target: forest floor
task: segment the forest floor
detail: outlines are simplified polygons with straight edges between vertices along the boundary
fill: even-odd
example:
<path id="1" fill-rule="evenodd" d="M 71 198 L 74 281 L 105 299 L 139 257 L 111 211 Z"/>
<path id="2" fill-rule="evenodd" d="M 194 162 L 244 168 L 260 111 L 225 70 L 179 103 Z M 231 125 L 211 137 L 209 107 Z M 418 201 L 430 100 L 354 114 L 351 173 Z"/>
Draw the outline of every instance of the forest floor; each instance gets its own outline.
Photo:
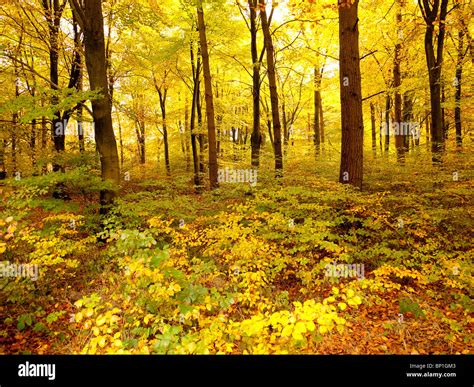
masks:
<path id="1" fill-rule="evenodd" d="M 289 160 L 284 177 L 276 183 L 270 170 L 260 170 L 256 188 L 245 184 L 222 184 L 218 190 L 196 193 L 189 182 L 189 174 L 167 177 L 131 170 L 132 181 L 125 182 L 115 206 L 100 229 L 94 195 L 70 190 L 71 200 L 51 199 L 45 180 L 25 179 L 21 184 L 10 181 L 0 187 L 2 198 L 0 228 L 1 261 L 39 265 L 38 281 L 27 278 L 0 278 L 0 353 L 13 354 L 116 353 L 310 353 L 333 354 L 474 354 L 473 315 L 473 244 L 472 157 L 460 154 L 449 156 L 442 167 L 434 167 L 417 159 L 408 159 L 404 167 L 389 165 L 382 160 L 366 162 L 364 190 L 360 191 L 336 183 L 337 161 L 320 161 L 315 168 L 311 159 Z"/>

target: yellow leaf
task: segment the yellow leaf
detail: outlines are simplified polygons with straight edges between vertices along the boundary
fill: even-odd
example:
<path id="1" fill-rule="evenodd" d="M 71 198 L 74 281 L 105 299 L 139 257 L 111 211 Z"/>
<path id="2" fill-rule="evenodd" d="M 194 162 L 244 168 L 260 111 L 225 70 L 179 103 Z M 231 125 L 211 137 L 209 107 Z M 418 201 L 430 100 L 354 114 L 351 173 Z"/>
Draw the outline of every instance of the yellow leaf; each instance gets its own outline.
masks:
<path id="1" fill-rule="evenodd" d="M 96 320 L 96 325 L 99 326 L 103 325 L 106 321 L 106 320 L 105 316 L 99 316 Z"/>
<path id="2" fill-rule="evenodd" d="M 303 340 L 303 337 L 301 333 L 296 331 L 295 331 L 292 333 L 292 337 L 296 340 Z"/>
<path id="3" fill-rule="evenodd" d="M 323 325 L 322 324 L 319 328 L 319 332 L 322 334 L 326 333 L 328 330 L 327 326 Z"/>
<path id="4" fill-rule="evenodd" d="M 102 348 L 105 346 L 106 342 L 106 338 L 102 336 L 103 337 L 100 337 L 98 341 L 98 345 Z"/>
<path id="5" fill-rule="evenodd" d="M 306 324 L 303 322 L 297 322 L 294 328 L 294 333 L 306 333 L 307 331 Z"/>
<path id="6" fill-rule="evenodd" d="M 291 335 L 293 328 L 291 325 L 286 325 L 288 326 L 285 326 L 281 334 L 282 337 L 289 337 Z"/>
<path id="7" fill-rule="evenodd" d="M 344 303 L 340 302 L 339 304 L 338 302 L 338 305 L 341 310 L 345 310 L 347 307 L 348 306 Z"/>

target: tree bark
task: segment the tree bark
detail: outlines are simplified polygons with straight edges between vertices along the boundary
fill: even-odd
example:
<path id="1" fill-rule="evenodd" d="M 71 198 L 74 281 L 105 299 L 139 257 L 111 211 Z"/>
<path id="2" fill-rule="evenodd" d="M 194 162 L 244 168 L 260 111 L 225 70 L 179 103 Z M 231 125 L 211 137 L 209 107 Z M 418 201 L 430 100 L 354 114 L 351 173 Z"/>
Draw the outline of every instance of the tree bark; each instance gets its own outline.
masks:
<path id="1" fill-rule="evenodd" d="M 188 99 L 187 95 L 185 100 L 184 125 L 184 133 L 185 137 L 184 142 L 185 140 L 186 161 L 186 171 L 190 171 L 190 149 L 189 140 L 187 136 L 186 135 L 189 131 L 189 122 L 188 103 Z"/>
<path id="2" fill-rule="evenodd" d="M 370 105 L 371 119 L 371 124 L 372 144 L 372 152 L 374 157 L 375 157 L 377 152 L 376 133 L 376 119 L 375 110 L 375 106 L 371 101 Z"/>
<path id="3" fill-rule="evenodd" d="M 253 123 L 251 137 L 251 165 L 254 167 L 258 167 L 260 162 L 259 158 L 262 141 L 262 136 L 260 130 L 260 91 L 261 87 L 260 72 L 260 68 L 261 64 L 258 56 L 257 41 L 257 9 L 258 5 L 257 0 L 248 0 L 250 16 L 251 51 L 252 65 L 252 91 L 253 113 Z"/>
<path id="4" fill-rule="evenodd" d="M 443 52 L 445 36 L 445 24 L 447 13 L 448 0 L 434 0 L 433 5 L 430 4 L 429 0 L 419 0 L 418 2 L 426 24 L 425 40 L 424 42 L 427 66 L 429 77 L 430 97 L 431 113 L 431 142 L 432 160 L 434 164 L 441 163 L 444 150 L 444 146 L 445 140 L 443 130 L 441 96 L 441 74 L 443 58 Z M 439 24 L 439 29 L 437 38 L 436 55 L 435 52 L 435 24 Z"/>
<path id="5" fill-rule="evenodd" d="M 339 0 L 339 36 L 340 80 L 341 121 L 342 131 L 340 176 L 338 180 L 342 183 L 347 183 L 362 189 L 363 173 L 363 121 L 361 87 L 358 18 L 358 0 L 352 2 L 348 2 L 344 0 Z"/>
<path id="6" fill-rule="evenodd" d="M 462 147 L 462 131 L 461 108 L 461 102 L 462 88 L 461 86 L 463 69 L 464 51 L 464 39 L 465 31 L 461 28 L 458 33 L 458 53 L 456 66 L 455 83 L 455 121 L 456 141 L 456 145 L 458 148 Z"/>
<path id="7" fill-rule="evenodd" d="M 385 103 L 385 130 L 384 134 L 385 138 L 384 145 L 384 153 L 389 153 L 390 141 L 391 119 L 390 120 L 391 103 L 391 99 L 390 94 L 387 93 Z"/>
<path id="8" fill-rule="evenodd" d="M 42 4 L 44 9 L 48 25 L 49 37 L 50 80 L 51 84 L 51 89 L 53 92 L 51 99 L 51 104 L 54 106 L 58 105 L 59 101 L 57 93 L 59 89 L 59 72 L 58 68 L 59 64 L 59 34 L 61 17 L 64 9 L 64 5 L 60 4 L 59 0 L 54 0 L 50 1 L 46 0 L 42 0 Z M 60 111 L 55 111 L 51 130 L 55 150 L 59 153 L 65 150 L 65 128 Z M 61 166 L 55 163 L 53 165 L 53 171 L 63 170 Z"/>
<path id="9" fill-rule="evenodd" d="M 400 90 L 401 84 L 401 52 L 402 48 L 400 35 L 395 46 L 394 57 L 394 68 L 393 66 L 395 96 L 394 99 L 395 127 L 398 128 L 398 133 L 395 133 L 395 144 L 398 162 L 404 164 L 404 147 L 405 137 L 402 131 L 402 98 Z M 401 10 L 400 8 L 396 16 L 396 22 L 398 31 L 400 31 L 402 19 Z"/>
<path id="10" fill-rule="evenodd" d="M 169 150 L 168 135 L 167 125 L 166 118 L 166 101 L 168 90 L 167 88 L 162 89 L 157 89 L 159 95 L 160 103 L 160 107 L 162 115 L 163 138 L 164 142 L 165 162 L 166 170 L 168 176 L 171 173 L 170 166 Z"/>
<path id="11" fill-rule="evenodd" d="M 199 91 L 199 84 L 200 62 L 198 57 L 196 66 L 194 59 L 194 45 L 191 39 L 190 46 L 190 56 L 192 68 L 193 84 L 193 95 L 191 105 L 190 127 L 191 143 L 192 154 L 193 158 L 194 184 L 196 188 L 200 187 L 201 185 L 200 167 L 199 156 L 197 146 L 197 137 L 195 125 L 196 121 L 196 117 L 197 103 Z"/>
<path id="12" fill-rule="evenodd" d="M 314 138 L 315 154 L 318 156 L 320 153 L 321 136 L 320 129 L 320 88 L 321 82 L 320 71 L 318 67 L 314 67 Z"/>
<path id="13" fill-rule="evenodd" d="M 218 187 L 218 167 L 216 141 L 216 131 L 214 111 L 213 91 L 212 86 L 212 81 L 210 69 L 209 57 L 204 15 L 202 4 L 202 0 L 198 0 L 197 12 L 198 20 L 198 25 L 202 58 L 203 66 L 203 71 L 205 91 L 206 111 L 208 131 L 209 169 L 210 188 L 213 189 Z"/>
<path id="14" fill-rule="evenodd" d="M 325 133 L 324 114 L 323 110 L 322 101 L 321 90 L 318 90 L 317 93 L 318 102 L 320 119 L 319 118 L 320 132 L 321 143 L 323 146 L 323 151 L 324 149 L 325 137 Z"/>
<path id="15" fill-rule="evenodd" d="M 82 8 L 77 0 L 70 0 L 71 6 L 84 34 L 85 52 L 86 64 L 88 72 L 90 85 L 90 89 L 94 91 L 100 91 L 101 98 L 92 101 L 92 107 L 95 130 L 95 139 L 100 156 L 101 166 L 101 175 L 103 180 L 109 180 L 117 184 L 120 182 L 120 171 L 119 160 L 116 141 L 113 129 L 111 110 L 111 102 L 108 85 L 107 68 L 105 53 L 104 30 L 104 26 L 101 0 L 88 0 Z M 115 195 L 114 190 L 104 190 L 100 193 L 101 213 L 103 214 L 107 213 L 110 206 L 113 202 Z"/>
<path id="16" fill-rule="evenodd" d="M 402 116 L 405 123 L 411 123 L 413 119 L 413 96 L 412 92 L 406 91 L 403 96 L 403 112 Z M 405 136 L 404 147 L 404 151 L 407 153 L 410 147 L 410 141 L 413 149 L 413 145 L 414 133 L 409 133 Z M 419 135 L 415 140 L 415 144 L 419 146 Z"/>
<path id="17" fill-rule="evenodd" d="M 281 126 L 279 114 L 279 106 L 275 67 L 275 61 L 274 48 L 265 6 L 265 0 L 259 0 L 262 29 L 264 37 L 264 43 L 266 48 L 267 64 L 267 75 L 269 83 L 271 107 L 272 113 L 274 150 L 275 160 L 275 171 L 276 177 L 281 177 L 283 173 L 283 161 L 281 137 Z"/>

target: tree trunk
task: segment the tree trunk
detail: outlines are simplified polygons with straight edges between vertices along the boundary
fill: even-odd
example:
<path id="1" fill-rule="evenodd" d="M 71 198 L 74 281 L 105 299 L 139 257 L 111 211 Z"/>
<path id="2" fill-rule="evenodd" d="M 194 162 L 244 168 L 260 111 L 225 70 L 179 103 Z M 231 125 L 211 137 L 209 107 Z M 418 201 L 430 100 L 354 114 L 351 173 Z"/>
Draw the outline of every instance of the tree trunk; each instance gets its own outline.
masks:
<path id="1" fill-rule="evenodd" d="M 53 94 L 51 98 L 51 104 L 54 106 L 58 105 L 59 101 L 57 93 L 59 89 L 59 73 L 58 69 L 59 61 L 59 35 L 61 18 L 64 6 L 60 4 L 59 0 L 48 1 L 44 0 L 42 2 L 48 24 L 49 38 L 50 79 Z M 65 129 L 60 111 L 55 111 L 51 130 L 54 147 L 57 153 L 65 150 Z M 53 171 L 63 170 L 61 166 L 55 163 L 53 165 Z"/>
<path id="2" fill-rule="evenodd" d="M 145 134 L 146 127 L 145 126 L 145 122 L 138 119 L 136 119 L 135 122 L 135 129 L 137 140 L 137 148 L 139 157 L 139 161 L 141 165 L 144 165 L 146 161 L 146 152 L 145 145 L 146 147 Z"/>
<path id="3" fill-rule="evenodd" d="M 120 115 L 118 111 L 119 110 L 116 110 L 117 114 L 117 119 L 119 132 L 119 136 L 120 154 L 120 167 L 123 168 L 124 158 L 123 141 L 122 132 L 122 128 L 120 119 Z"/>
<path id="4" fill-rule="evenodd" d="M 376 157 L 377 150 L 376 135 L 376 122 L 375 107 L 373 103 L 371 101 L 370 105 L 371 119 L 371 124 L 372 144 L 372 148 L 373 156 Z"/>
<path id="5" fill-rule="evenodd" d="M 398 162 L 404 164 L 404 147 L 405 137 L 402 129 L 405 125 L 402 126 L 402 98 L 400 90 L 401 84 L 401 52 L 402 48 L 400 36 L 399 35 L 398 40 L 395 46 L 394 57 L 394 68 L 393 72 L 394 76 L 394 81 L 395 95 L 394 102 L 395 124 L 395 128 L 398 128 L 398 133 L 395 132 L 395 144 Z M 396 22 L 398 31 L 400 31 L 402 19 L 401 10 L 400 8 L 396 16 Z"/>
<path id="6" fill-rule="evenodd" d="M 84 153 L 85 149 L 84 131 L 83 124 L 83 106 L 82 102 L 80 102 L 77 107 L 77 112 L 78 134 L 78 140 L 80 153 Z M 77 84 L 77 91 L 82 91 L 83 89 L 83 70 L 82 66 L 80 66 L 80 70 L 79 78 Z"/>
<path id="7" fill-rule="evenodd" d="M 385 138 L 384 145 L 384 153 L 389 153 L 390 139 L 391 121 L 390 117 L 391 105 L 391 99 L 390 94 L 387 93 L 386 97 L 385 106 L 385 130 L 384 134 Z"/>
<path id="8" fill-rule="evenodd" d="M 201 187 L 200 167 L 199 156 L 197 146 L 197 137 L 195 125 L 196 121 L 196 117 L 197 103 L 199 91 L 199 82 L 200 62 L 198 57 L 196 66 L 194 59 L 194 55 L 193 41 L 190 42 L 190 55 L 192 68 L 193 82 L 193 94 L 191 108 L 190 126 L 191 144 L 192 153 L 193 157 L 194 183 L 195 187 Z"/>
<path id="9" fill-rule="evenodd" d="M 402 115 L 404 123 L 410 123 L 410 129 L 411 127 L 411 123 L 413 120 L 413 97 L 411 92 L 408 91 L 404 93 L 403 100 L 403 115 Z M 403 138 L 405 139 L 404 144 L 404 152 L 408 152 L 409 148 L 409 144 L 411 141 L 413 145 L 414 133 L 409 133 Z M 419 133 L 417 133 L 417 138 L 415 138 L 415 144 L 419 146 Z"/>
<path id="10" fill-rule="evenodd" d="M 12 120 L 13 130 L 11 134 L 11 145 L 12 165 L 12 169 L 14 175 L 17 171 L 17 137 L 16 133 L 18 125 L 18 114 L 13 112 L 12 116 Z"/>
<path id="11" fill-rule="evenodd" d="M 447 10 L 448 0 L 441 0 L 441 6 L 439 0 L 436 0 L 431 7 L 429 0 L 420 0 L 419 4 L 426 24 L 425 43 L 424 41 L 427 66 L 429 75 L 430 91 L 431 117 L 431 142 L 432 160 L 434 164 L 441 163 L 445 140 L 443 130 L 441 96 L 441 75 L 445 34 L 445 25 Z M 437 40 L 436 55 L 434 46 L 435 32 L 435 24 L 439 25 L 439 30 L 437 36 Z"/>
<path id="12" fill-rule="evenodd" d="M 6 167 L 5 158 L 6 140 L 4 139 L 0 139 L 0 180 L 5 180 L 6 178 Z"/>
<path id="13" fill-rule="evenodd" d="M 442 118 L 442 122 L 443 134 L 444 140 L 448 139 L 448 137 L 449 123 L 447 123 L 446 116 L 445 107 L 446 98 L 445 91 L 445 87 L 444 83 L 442 83 L 441 90 L 441 102 Z"/>
<path id="14" fill-rule="evenodd" d="M 107 66 L 105 54 L 104 29 L 103 15 L 102 11 L 101 0 L 89 0 L 85 3 L 84 8 L 80 7 L 78 0 L 70 0 L 73 9 L 76 17 L 84 33 L 85 55 L 90 84 L 90 89 L 94 91 L 100 91 L 102 97 L 92 101 L 92 107 L 95 130 L 95 139 L 100 156 L 101 166 L 101 174 L 103 180 L 109 180 L 117 184 L 120 182 L 120 171 L 119 160 L 116 141 L 113 129 L 111 110 L 111 101 L 108 87 Z M 113 202 L 115 196 L 115 192 L 111 190 L 103 190 L 100 195 L 101 213 L 104 214 L 108 212 L 108 208 Z"/>
<path id="15" fill-rule="evenodd" d="M 37 120 L 33 118 L 31 125 L 31 130 L 30 141 L 29 145 L 30 145 L 31 159 L 33 170 L 36 164 L 36 140 L 37 124 Z"/>
<path id="16" fill-rule="evenodd" d="M 252 90 L 253 112 L 253 123 L 251 137 L 251 164 L 254 168 L 259 166 L 259 158 L 262 141 L 262 136 L 260 130 L 260 91 L 261 87 L 260 78 L 260 66 L 261 64 L 259 60 L 257 48 L 257 0 L 248 0 L 248 3 L 250 15 L 251 50 L 252 64 Z"/>
<path id="17" fill-rule="evenodd" d="M 17 138 L 19 115 L 16 111 L 12 113 L 12 123 L 13 129 L 11 137 L 11 144 L 13 171 L 15 174 L 17 171 Z M 15 81 L 15 97 L 17 98 L 20 96 L 19 83 L 20 82 L 19 77 L 19 71 L 17 63 L 15 61 L 14 65 Z"/>
<path id="18" fill-rule="evenodd" d="M 203 8 L 202 7 L 202 0 L 198 0 L 198 5 L 197 10 L 200 41 L 203 65 L 203 69 L 205 92 L 206 109 L 208 132 L 209 168 L 210 188 L 213 189 L 218 187 L 218 167 L 216 141 L 216 132 L 214 112 L 213 94 L 208 51 Z"/>
<path id="19" fill-rule="evenodd" d="M 319 90 L 321 82 L 320 75 L 320 70 L 316 67 L 314 67 L 314 139 L 315 153 L 317 157 L 320 153 L 320 145 L 321 141 L 320 128 L 320 92 Z"/>
<path id="20" fill-rule="evenodd" d="M 169 150 L 168 135 L 166 117 L 166 101 L 168 90 L 166 87 L 163 91 L 159 89 L 158 90 L 160 102 L 160 106 L 162 115 L 163 139 L 164 141 L 165 163 L 167 175 L 170 175 L 170 167 Z"/>
<path id="21" fill-rule="evenodd" d="M 461 98 L 462 90 L 461 85 L 462 79 L 464 52 L 464 46 L 463 44 L 465 31 L 461 28 L 458 33 L 458 54 L 457 58 L 455 80 L 454 84 L 455 88 L 455 119 L 456 141 L 456 145 L 458 148 L 462 147 L 462 132 L 461 109 Z"/>
<path id="22" fill-rule="evenodd" d="M 428 149 L 430 147 L 431 129 L 431 125 L 430 118 L 431 120 L 431 115 L 429 110 L 425 110 L 425 125 L 426 145 Z"/>
<path id="23" fill-rule="evenodd" d="M 186 95 L 185 104 L 185 108 L 184 129 L 185 140 L 186 160 L 186 171 L 190 171 L 190 151 L 189 140 L 187 136 L 186 135 L 189 131 L 189 123 L 188 102 L 188 98 Z"/>
<path id="24" fill-rule="evenodd" d="M 317 96 L 319 108 L 319 113 L 320 117 L 319 121 L 320 131 L 321 144 L 323 144 L 323 151 L 324 149 L 325 137 L 324 118 L 324 114 L 323 110 L 322 101 L 321 90 L 318 90 L 317 92 Z"/>
<path id="25" fill-rule="evenodd" d="M 283 97 L 283 101 L 281 105 L 282 113 L 283 134 L 284 144 L 284 152 L 286 152 L 286 149 L 288 145 L 289 137 L 288 122 L 288 118 L 286 112 L 286 105 Z"/>
<path id="26" fill-rule="evenodd" d="M 363 122 L 361 88 L 360 60 L 359 47 L 358 12 L 358 0 L 351 3 L 344 4 L 346 0 L 339 0 L 339 32 L 340 84 L 341 118 L 342 133 L 341 150 L 340 183 L 347 183 L 362 189 L 363 173 Z"/>
<path id="27" fill-rule="evenodd" d="M 261 7 L 260 11 L 263 35 L 264 35 L 264 43 L 266 48 L 267 64 L 267 75 L 269 83 L 271 105 L 273 126 L 273 134 L 275 162 L 275 169 L 276 177 L 281 177 L 283 173 L 283 160 L 281 138 L 281 126 L 279 114 L 279 107 L 277 87 L 276 81 L 274 48 L 265 6 L 265 0 L 258 0 Z"/>

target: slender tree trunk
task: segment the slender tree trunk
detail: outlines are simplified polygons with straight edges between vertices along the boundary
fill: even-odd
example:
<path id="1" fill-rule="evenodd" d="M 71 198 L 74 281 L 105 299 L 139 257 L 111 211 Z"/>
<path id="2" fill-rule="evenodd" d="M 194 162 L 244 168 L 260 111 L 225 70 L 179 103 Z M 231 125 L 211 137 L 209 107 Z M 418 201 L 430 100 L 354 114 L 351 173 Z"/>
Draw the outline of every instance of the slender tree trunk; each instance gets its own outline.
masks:
<path id="1" fill-rule="evenodd" d="M 160 105 L 162 116 L 163 138 L 164 142 L 165 162 L 167 174 L 168 176 L 171 173 L 170 166 L 169 150 L 168 135 L 166 116 L 166 101 L 168 90 L 169 89 L 165 88 L 162 92 L 159 88 L 158 90 L 160 102 Z"/>
<path id="2" fill-rule="evenodd" d="M 458 33 L 458 54 L 456 66 L 455 83 L 454 81 L 455 91 L 455 119 L 456 141 L 456 145 L 458 148 L 462 147 L 462 131 L 461 108 L 461 102 L 462 88 L 461 86 L 463 69 L 464 51 L 464 37 L 465 31 L 461 28 Z"/>
<path id="3" fill-rule="evenodd" d="M 430 147 L 431 129 L 431 124 L 430 119 L 431 121 L 431 115 L 429 110 L 425 110 L 425 117 L 426 117 L 425 121 L 425 125 L 426 145 L 428 149 Z"/>
<path id="4" fill-rule="evenodd" d="M 13 130 L 11 134 L 11 144 L 12 166 L 12 170 L 14 174 L 16 173 L 18 169 L 17 162 L 17 137 L 16 133 L 18 126 L 18 114 L 13 112 L 12 116 L 12 120 Z"/>
<path id="5" fill-rule="evenodd" d="M 403 100 L 403 120 L 405 123 L 409 123 L 411 128 L 411 123 L 413 119 L 413 97 L 411 92 L 408 91 L 404 93 Z M 405 136 L 404 147 L 404 151 L 408 153 L 409 147 L 409 142 L 413 140 L 414 136 L 414 133 L 409 133 Z M 415 140 L 415 144 L 419 146 L 419 133 L 417 133 L 418 137 Z"/>
<path id="6" fill-rule="evenodd" d="M 387 93 L 386 97 L 385 106 L 385 130 L 384 134 L 385 138 L 384 147 L 384 152 L 388 154 L 389 150 L 390 142 L 391 118 L 390 120 L 391 104 L 391 99 L 390 94 Z"/>
<path id="7" fill-rule="evenodd" d="M 135 130 L 137 138 L 137 148 L 139 157 L 139 161 L 141 165 L 144 165 L 146 161 L 146 154 L 145 143 L 146 145 L 145 136 L 146 124 L 142 121 L 137 119 L 135 122 Z"/>
<path id="8" fill-rule="evenodd" d="M 346 3 L 346 0 L 339 0 L 339 28 L 340 88 L 341 110 L 341 121 L 342 131 L 340 176 L 339 181 L 342 183 L 347 183 L 362 189 L 363 173 L 363 122 L 361 88 L 358 18 L 358 0 L 353 1 L 353 3 Z"/>
<path id="9" fill-rule="evenodd" d="M 11 146 L 12 156 L 13 172 L 16 173 L 18 168 L 17 161 L 17 135 L 19 124 L 19 115 L 16 111 L 12 113 L 12 125 L 13 129 L 11 137 Z M 19 82 L 20 82 L 19 75 L 19 71 L 18 66 L 16 62 L 14 62 L 15 84 L 15 96 L 17 99 L 20 95 Z"/>
<path id="10" fill-rule="evenodd" d="M 379 133 L 379 150 L 381 155 L 383 155 L 383 145 L 382 138 L 383 138 L 382 134 L 382 130 L 380 130 Z M 384 120 L 382 116 L 382 112 L 380 111 L 381 120 L 380 121 L 380 128 L 382 128 L 382 123 L 383 125 Z M 378 115 L 379 111 L 378 108 L 376 114 Z"/>
<path id="11" fill-rule="evenodd" d="M 70 84 L 72 83 L 74 75 L 76 78 L 76 89 L 78 92 L 82 92 L 84 87 L 83 83 L 84 79 L 84 73 L 83 62 L 81 53 L 81 49 L 83 45 L 81 40 L 77 21 L 73 14 L 74 41 L 75 43 L 75 56 L 74 54 L 76 69 L 71 71 Z M 79 149 L 80 153 L 84 153 L 85 149 L 84 131 L 83 124 L 83 103 L 79 102 L 76 107 L 76 119 L 78 127 L 78 139 Z"/>
<path id="12" fill-rule="evenodd" d="M 201 94 L 201 84 L 199 79 L 198 86 L 198 90 L 196 103 L 197 123 L 198 127 L 198 131 L 197 138 L 199 146 L 199 167 L 200 173 L 204 178 L 205 172 L 205 141 L 203 131 L 202 103 Z"/>
<path id="13" fill-rule="evenodd" d="M 34 168 L 36 164 L 36 140 L 37 124 L 37 120 L 33 118 L 31 125 L 30 144 L 29 142 L 30 148 L 32 167 Z"/>
<path id="14" fill-rule="evenodd" d="M 320 133 L 320 92 L 319 90 L 321 82 L 320 77 L 320 71 L 318 67 L 314 67 L 314 138 L 315 154 L 318 156 L 320 153 L 321 134 Z"/>
<path id="15" fill-rule="evenodd" d="M 441 90 L 441 102 L 442 118 L 442 122 L 443 134 L 444 140 L 448 139 L 448 136 L 449 124 L 446 119 L 445 104 L 446 100 L 445 87 L 444 83 L 442 83 Z"/>
<path id="16" fill-rule="evenodd" d="M 283 174 L 283 160 L 281 138 L 281 126 L 279 112 L 279 106 L 277 86 L 276 80 L 274 48 L 265 6 L 265 0 L 259 0 L 262 29 L 264 37 L 264 43 L 266 48 L 267 64 L 267 75 L 269 83 L 271 105 L 274 137 L 273 139 L 274 143 L 275 169 L 276 177 L 281 177 Z"/>
<path id="17" fill-rule="evenodd" d="M 85 141 L 84 137 L 83 118 L 83 106 L 82 102 L 80 102 L 77 107 L 77 112 L 78 134 L 78 140 L 80 153 L 84 153 L 85 151 Z M 77 84 L 77 90 L 79 91 L 83 91 L 83 69 L 81 64 L 79 78 Z"/>
<path id="18" fill-rule="evenodd" d="M 370 105 L 371 119 L 371 124 L 372 144 L 372 152 L 374 157 L 375 157 L 377 152 L 376 133 L 376 122 L 375 107 L 373 103 L 371 101 Z"/>
<path id="19" fill-rule="evenodd" d="M 191 142 L 191 146 L 193 158 L 194 184 L 196 188 L 201 186 L 200 166 L 199 157 L 197 146 L 197 137 L 195 125 L 196 121 L 196 117 L 197 103 L 199 91 L 199 80 L 200 62 L 198 57 L 196 66 L 194 59 L 194 55 L 193 40 L 190 43 L 190 54 L 192 67 L 193 81 L 193 94 L 191 106 L 190 128 Z"/>
<path id="20" fill-rule="evenodd" d="M 321 144 L 323 144 L 323 149 L 324 147 L 325 140 L 324 115 L 322 101 L 321 90 L 317 90 L 317 95 L 319 110 L 319 117 L 320 115 L 319 122 L 320 132 Z"/>
<path id="21" fill-rule="evenodd" d="M 288 145 L 289 137 L 288 123 L 288 119 L 286 111 L 286 105 L 283 97 L 283 101 L 281 105 L 282 113 L 283 132 L 284 146 L 284 151 L 285 153 Z"/>
<path id="22" fill-rule="evenodd" d="M 59 62 L 59 39 L 60 23 L 64 7 L 59 0 L 53 0 L 51 1 L 43 0 L 42 3 L 45 13 L 48 25 L 49 37 L 49 49 L 50 71 L 50 76 L 51 88 L 53 92 L 51 99 L 51 103 L 53 106 L 57 106 L 59 102 L 59 98 L 57 94 L 59 87 L 59 72 L 58 68 Z M 65 150 L 65 128 L 60 111 L 55 111 L 51 130 L 55 150 L 59 153 Z M 60 165 L 53 163 L 53 171 L 59 171 L 63 169 Z"/>
<path id="23" fill-rule="evenodd" d="M 198 5 L 197 10 L 200 41 L 203 65 L 203 69 L 205 92 L 206 109 L 208 132 L 209 168 L 210 188 L 213 189 L 218 187 L 218 167 L 216 141 L 216 132 L 214 110 L 214 106 L 212 84 L 207 41 L 202 0 L 198 0 Z"/>
<path id="24" fill-rule="evenodd" d="M 123 140 L 122 133 L 122 129 L 120 117 L 118 110 L 116 110 L 117 114 L 117 119 L 119 132 L 119 136 L 120 154 L 120 167 L 123 168 L 124 159 Z"/>
<path id="25" fill-rule="evenodd" d="M 436 0 L 432 6 L 428 0 L 420 0 L 419 3 L 426 25 L 425 42 L 424 41 L 427 66 L 429 75 L 430 91 L 431 117 L 431 140 L 432 160 L 434 164 L 441 163 L 445 140 L 443 130 L 443 124 L 441 98 L 441 75 L 445 34 L 445 24 L 447 13 L 448 0 Z M 436 55 L 435 52 L 435 25 L 439 26 L 437 37 Z"/>
<path id="26" fill-rule="evenodd" d="M 220 156 L 221 148 L 221 134 L 222 120 L 223 118 L 221 114 L 217 114 L 216 119 L 216 137 L 217 135 L 216 142 L 216 150 L 217 158 L 221 157 Z M 219 91 L 219 82 L 220 81 L 216 80 L 215 85 L 215 96 L 217 101 L 219 101 L 222 96 Z M 219 69 L 217 66 L 217 77 L 219 77 Z M 217 105 L 220 106 L 220 102 L 218 102 Z"/>
<path id="27" fill-rule="evenodd" d="M 189 133 L 189 123 L 188 102 L 188 97 L 186 96 L 185 102 L 185 106 L 184 131 L 185 139 L 186 161 L 186 171 L 190 171 L 190 146 L 188 137 L 185 133 Z"/>
<path id="28" fill-rule="evenodd" d="M 248 4 L 250 13 L 251 52 L 252 62 L 252 90 L 253 112 L 253 122 L 251 138 L 251 165 L 254 167 L 258 167 L 260 162 L 259 157 L 262 140 L 262 136 L 260 130 L 260 91 L 261 87 L 260 74 L 260 66 L 261 64 L 259 60 L 257 46 L 257 6 L 258 8 L 257 0 L 248 0 Z"/>
<path id="29" fill-rule="evenodd" d="M 400 35 L 395 46 L 394 57 L 394 67 L 393 67 L 395 95 L 394 102 L 395 124 L 395 128 L 398 128 L 398 133 L 395 133 L 395 144 L 397 155 L 397 162 L 404 164 L 404 147 L 405 137 L 402 130 L 402 98 L 400 90 L 401 86 L 401 55 L 402 45 Z M 401 9 L 398 10 L 396 17 L 397 30 L 400 31 L 402 20 Z"/>
<path id="30" fill-rule="evenodd" d="M 116 141 L 113 128 L 111 109 L 111 102 L 108 85 L 107 68 L 105 53 L 104 30 L 104 26 L 101 0 L 87 0 L 83 9 L 77 0 L 70 0 L 76 18 L 81 26 L 84 34 L 85 52 L 86 63 L 89 77 L 90 87 L 92 91 L 100 91 L 102 97 L 92 101 L 92 107 L 95 129 L 95 139 L 100 156 L 101 166 L 101 173 L 103 180 L 109 180 L 117 184 L 120 184 L 120 171 L 119 160 Z M 113 202 L 115 196 L 115 192 L 111 190 L 103 190 L 100 195 L 101 211 L 103 214 L 108 212 L 108 208 Z"/>
<path id="31" fill-rule="evenodd" d="M 6 171 L 5 154 L 6 144 L 6 140 L 4 139 L 0 139 L 0 180 L 5 180 L 7 175 Z"/>

